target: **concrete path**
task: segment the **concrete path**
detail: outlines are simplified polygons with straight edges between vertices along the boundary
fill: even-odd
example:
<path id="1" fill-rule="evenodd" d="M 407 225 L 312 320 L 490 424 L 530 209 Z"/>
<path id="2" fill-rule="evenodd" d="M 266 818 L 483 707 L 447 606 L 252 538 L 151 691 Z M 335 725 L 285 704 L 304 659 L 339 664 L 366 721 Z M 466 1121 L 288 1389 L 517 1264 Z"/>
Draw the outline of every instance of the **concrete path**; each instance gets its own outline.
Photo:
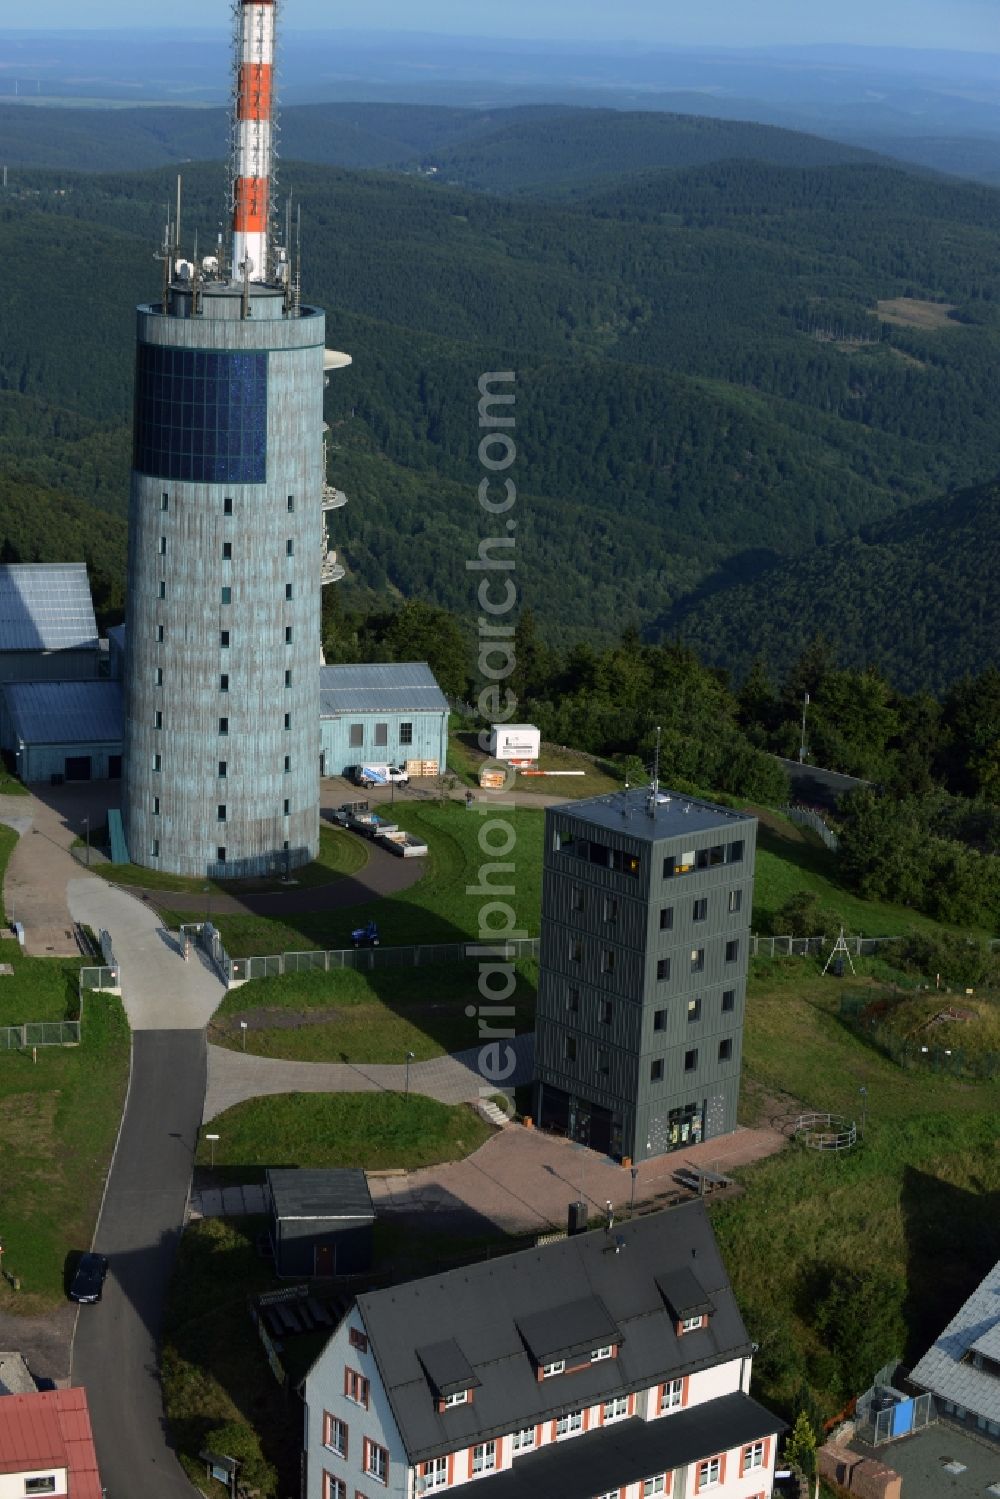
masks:
<path id="1" fill-rule="evenodd" d="M 3 887 L 5 911 L 9 922 L 18 921 L 25 927 L 25 951 L 34 956 L 80 955 L 65 894 L 68 880 L 82 872 L 68 851 L 77 833 L 59 812 L 32 797 L 0 795 L 0 821 L 16 828 L 21 835 L 8 863 Z"/>
<path id="2" fill-rule="evenodd" d="M 189 960 L 185 963 L 175 938 L 164 929 L 157 912 L 135 896 L 96 877 L 83 875 L 70 881 L 66 893 L 73 919 L 97 929 L 106 928 L 111 935 L 122 978 L 123 1001 L 132 1031 L 182 1029 L 203 1030 L 226 992 L 221 979 L 200 949 L 193 948 Z"/>
<path id="3" fill-rule="evenodd" d="M 131 1084 L 122 1130 L 94 1247 L 109 1258 L 110 1268 L 102 1303 L 81 1308 L 73 1350 L 72 1382 L 86 1387 L 101 1474 L 109 1496 L 143 1495 L 143 1499 L 191 1499 L 193 1491 L 167 1439 L 158 1364 L 164 1304 L 183 1223 L 205 1080 L 205 1042 L 200 1030 L 144 1030 L 134 1036 Z"/>
<path id="4" fill-rule="evenodd" d="M 406 1064 L 384 1064 L 315 1063 L 266 1058 L 211 1045 L 208 1049 L 208 1080 L 203 1117 L 205 1124 L 233 1106 L 252 1098 L 287 1093 L 352 1093 L 378 1091 L 404 1092 L 406 1085 Z M 500 1089 L 483 1078 L 480 1071 L 481 1047 L 411 1065 L 409 1069 L 409 1090 L 447 1104 L 474 1102 Z M 504 1083 L 507 1088 L 531 1081 L 533 1037 L 527 1034 L 510 1043 L 516 1059 L 516 1072 Z"/>

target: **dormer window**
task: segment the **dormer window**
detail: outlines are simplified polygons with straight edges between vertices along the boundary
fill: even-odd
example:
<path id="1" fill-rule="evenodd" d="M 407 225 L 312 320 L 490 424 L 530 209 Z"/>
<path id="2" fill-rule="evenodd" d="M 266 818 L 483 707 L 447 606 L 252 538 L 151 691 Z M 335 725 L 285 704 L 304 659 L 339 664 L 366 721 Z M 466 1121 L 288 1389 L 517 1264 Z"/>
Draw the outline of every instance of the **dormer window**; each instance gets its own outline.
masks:
<path id="1" fill-rule="evenodd" d="M 680 1330 L 681 1334 L 692 1332 L 700 1329 L 705 1325 L 707 1320 L 704 1315 L 697 1315 L 684 1318 L 680 1324 Z"/>
<path id="2" fill-rule="evenodd" d="M 591 1362 L 594 1363 L 613 1358 L 615 1354 L 615 1349 L 613 1345 L 607 1345 L 596 1349 L 591 1352 Z"/>
<path id="3" fill-rule="evenodd" d="M 565 1370 L 566 1366 L 564 1358 L 542 1365 L 542 1379 L 549 1378 L 562 1374 Z"/>
<path id="4" fill-rule="evenodd" d="M 469 1390 L 461 1390 L 448 1395 L 444 1398 L 443 1403 L 445 1409 L 449 1409 L 457 1406 L 466 1405 L 469 1401 Z"/>

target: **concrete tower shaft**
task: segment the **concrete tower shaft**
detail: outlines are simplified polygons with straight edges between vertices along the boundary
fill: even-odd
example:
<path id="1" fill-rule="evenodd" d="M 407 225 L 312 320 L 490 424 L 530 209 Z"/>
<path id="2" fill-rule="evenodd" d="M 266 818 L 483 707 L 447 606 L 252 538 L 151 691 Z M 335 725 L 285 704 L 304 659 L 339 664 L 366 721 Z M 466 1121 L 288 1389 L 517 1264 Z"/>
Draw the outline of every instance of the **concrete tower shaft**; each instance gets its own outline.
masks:
<path id="1" fill-rule="evenodd" d="M 320 751 L 320 558 L 325 545 L 322 397 L 325 318 L 315 307 L 288 314 L 282 288 L 253 285 L 245 318 L 246 291 L 236 283 L 217 282 L 195 287 L 172 285 L 167 311 L 156 305 L 139 308 L 132 490 L 130 504 L 126 687 L 125 814 L 130 857 L 137 863 L 177 873 L 248 876 L 296 866 L 313 858 L 318 848 Z"/>
<path id="2" fill-rule="evenodd" d="M 232 169 L 232 198 L 233 265 L 235 273 L 258 283 L 269 280 L 270 198 L 274 167 L 274 69 L 277 0 L 236 0 L 235 88 Z"/>

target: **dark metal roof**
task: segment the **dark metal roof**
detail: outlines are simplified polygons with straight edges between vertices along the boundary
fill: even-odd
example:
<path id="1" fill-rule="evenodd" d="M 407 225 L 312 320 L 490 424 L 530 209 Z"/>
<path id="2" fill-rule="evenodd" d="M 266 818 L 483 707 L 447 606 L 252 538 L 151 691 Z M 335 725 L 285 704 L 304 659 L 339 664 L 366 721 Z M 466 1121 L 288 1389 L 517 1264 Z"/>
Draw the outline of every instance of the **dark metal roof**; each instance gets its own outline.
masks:
<path id="1" fill-rule="evenodd" d="M 2 688 L 16 739 L 27 745 L 57 744 L 61 745 L 116 744 L 122 741 L 124 729 L 123 685 L 116 681 L 67 681 L 62 682 L 8 683 Z"/>
<path id="2" fill-rule="evenodd" d="M 530 1352 L 539 1364 L 546 1364 L 621 1342 L 622 1334 L 599 1297 L 591 1295 L 569 1303 L 564 1303 L 517 1319 L 517 1326 Z"/>
<path id="3" fill-rule="evenodd" d="M 0 565 L 0 651 L 55 650 L 90 647 L 96 644 L 98 633 L 85 564 L 38 564 Z"/>
<path id="4" fill-rule="evenodd" d="M 731 1394 L 653 1420 L 629 1419 L 519 1457 L 512 1468 L 491 1478 L 489 1485 L 490 1499 L 578 1499 L 588 1499 L 655 1475 L 671 1471 L 782 1431 L 785 1424 L 745 1394 Z"/>
<path id="5" fill-rule="evenodd" d="M 448 704 L 427 663 L 365 663 L 324 666 L 320 670 L 321 718 L 329 718 L 349 713 L 448 712 Z"/>
<path id="6" fill-rule="evenodd" d="M 391 1406 L 411 1461 L 419 1461 L 592 1404 L 752 1353 L 703 1203 L 697 1201 L 597 1231 L 362 1296 L 357 1301 Z M 538 1381 L 535 1363 L 526 1348 L 518 1326 L 573 1302 L 598 1297 L 621 1338 L 619 1356 L 597 1362 L 579 1372 Z M 440 1413 L 416 1349 L 451 1338 L 460 1343 L 479 1381 L 474 1402 Z M 715 1308 L 705 1327 L 679 1338 L 656 1278 L 690 1267 L 696 1259 L 698 1280 Z M 594 1483 L 587 1494 L 601 1491 Z"/>
<path id="7" fill-rule="evenodd" d="M 649 788 L 635 788 L 560 805 L 548 809 L 552 815 L 563 816 L 646 842 L 677 838 L 684 834 L 698 835 L 708 832 L 737 830 L 755 822 L 752 815 L 665 789 L 652 800 Z"/>
<path id="8" fill-rule="evenodd" d="M 479 1385 L 479 1380 L 458 1343 L 452 1338 L 441 1342 L 417 1348 L 416 1354 L 436 1392 L 443 1397 L 464 1390 L 473 1389 Z"/>
<path id="9" fill-rule="evenodd" d="M 687 1266 L 679 1270 L 657 1277 L 657 1283 L 665 1298 L 668 1306 L 677 1320 L 702 1314 L 709 1314 L 713 1309 L 713 1305 L 696 1276 Z"/>
<path id="10" fill-rule="evenodd" d="M 365 1218 L 374 1220 L 375 1212 L 364 1172 L 361 1168 L 318 1169 L 268 1168 L 267 1177 L 276 1216 L 279 1220 L 331 1220 Z"/>

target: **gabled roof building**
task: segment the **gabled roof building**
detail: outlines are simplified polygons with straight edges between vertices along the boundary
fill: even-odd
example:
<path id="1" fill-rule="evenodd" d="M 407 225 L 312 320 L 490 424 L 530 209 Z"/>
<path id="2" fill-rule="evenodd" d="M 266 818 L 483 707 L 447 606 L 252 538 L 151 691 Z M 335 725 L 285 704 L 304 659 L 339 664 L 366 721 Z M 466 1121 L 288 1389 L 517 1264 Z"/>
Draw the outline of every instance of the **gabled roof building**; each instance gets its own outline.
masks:
<path id="1" fill-rule="evenodd" d="M 68 1499 L 102 1499 L 103 1491 L 99 1474 L 85 1390 L 78 1388 L 31 1394 L 11 1394 L 0 1400 L 0 1493 L 7 1495 L 45 1494 Z"/>
<path id="2" fill-rule="evenodd" d="M 378 1494 L 409 1496 L 458 1490 L 474 1480 L 488 1483 L 483 1499 L 644 1499 L 653 1495 L 710 1495 L 723 1499 L 763 1499 L 771 1494 L 779 1421 L 749 1396 L 752 1351 L 702 1203 L 693 1204 L 360 1297 L 345 1316 L 306 1379 L 306 1499 L 368 1499 Z"/>
<path id="3" fill-rule="evenodd" d="M 914 1384 L 932 1393 L 939 1411 L 948 1418 L 969 1427 L 995 1442 L 1000 1441 L 1000 1266 L 999 1262 L 964 1304 L 913 1369 L 910 1377 Z"/>

